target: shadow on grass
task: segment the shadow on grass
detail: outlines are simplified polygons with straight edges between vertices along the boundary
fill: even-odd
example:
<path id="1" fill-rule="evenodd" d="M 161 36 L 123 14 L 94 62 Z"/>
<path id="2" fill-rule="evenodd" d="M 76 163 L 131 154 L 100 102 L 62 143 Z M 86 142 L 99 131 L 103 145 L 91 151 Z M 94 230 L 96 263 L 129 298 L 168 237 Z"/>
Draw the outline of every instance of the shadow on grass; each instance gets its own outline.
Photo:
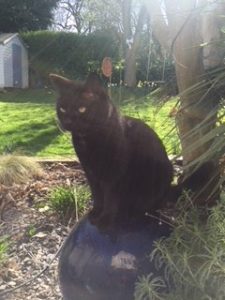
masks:
<path id="1" fill-rule="evenodd" d="M 3 153 L 8 153 L 15 152 L 22 153 L 28 155 L 35 155 L 44 149 L 51 144 L 53 140 L 54 140 L 61 134 L 54 121 L 50 119 L 50 121 L 42 123 L 37 123 L 29 124 L 22 125 L 16 128 L 16 130 L 9 130 L 4 133 L 7 135 L 7 139 L 1 143 L 0 152 Z"/>
<path id="2" fill-rule="evenodd" d="M 17 89 L 13 89 L 11 90 L 6 90 L 5 92 L 1 92 L 0 95 L 0 102 L 7 103 L 24 103 L 43 104 L 54 104 L 57 98 L 56 94 L 53 90 L 49 89 L 23 89 L 25 90 Z"/>

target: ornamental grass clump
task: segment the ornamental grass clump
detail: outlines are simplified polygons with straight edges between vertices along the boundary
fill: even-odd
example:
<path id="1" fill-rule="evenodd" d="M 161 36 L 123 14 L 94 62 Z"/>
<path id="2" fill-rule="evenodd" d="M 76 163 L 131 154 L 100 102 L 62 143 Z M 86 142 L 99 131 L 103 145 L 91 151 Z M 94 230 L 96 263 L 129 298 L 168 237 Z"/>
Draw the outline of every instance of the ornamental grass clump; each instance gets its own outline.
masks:
<path id="1" fill-rule="evenodd" d="M 26 183 L 30 178 L 34 178 L 41 177 L 43 173 L 43 171 L 39 163 L 33 158 L 24 156 L 10 155 L 4 155 L 0 156 L 0 184 L 6 185 L 9 186 L 15 183 L 15 184 L 19 184 Z"/>

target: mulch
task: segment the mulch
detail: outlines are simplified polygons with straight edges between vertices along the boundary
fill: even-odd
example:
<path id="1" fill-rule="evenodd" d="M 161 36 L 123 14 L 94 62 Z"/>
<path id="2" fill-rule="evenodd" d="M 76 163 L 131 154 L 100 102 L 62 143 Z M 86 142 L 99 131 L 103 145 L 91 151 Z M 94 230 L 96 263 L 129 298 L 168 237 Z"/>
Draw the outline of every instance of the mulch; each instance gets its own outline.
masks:
<path id="1" fill-rule="evenodd" d="M 9 243 L 8 255 L 2 264 L 0 261 L 0 300 L 37 300 L 41 299 L 56 300 L 62 299 L 58 282 L 58 259 L 56 256 L 58 250 L 74 224 L 65 225 L 61 224 L 57 215 L 51 210 L 45 210 L 43 203 L 47 202 L 47 195 L 54 187 L 65 186 L 71 186 L 77 184 L 82 184 L 86 182 L 84 174 L 78 162 L 69 161 L 67 162 L 42 162 L 44 172 L 40 178 L 32 179 L 24 184 L 16 185 L 10 187 L 0 186 L 0 211 L 2 219 L 0 222 L 0 238 L 5 236 Z M 9 289 L 13 289 L 26 281 L 26 285 L 3 296 L 2 293 Z M 28 282 L 27 281 L 35 276 L 35 280 Z M 41 274 L 40 274 L 43 269 L 47 269 Z"/>

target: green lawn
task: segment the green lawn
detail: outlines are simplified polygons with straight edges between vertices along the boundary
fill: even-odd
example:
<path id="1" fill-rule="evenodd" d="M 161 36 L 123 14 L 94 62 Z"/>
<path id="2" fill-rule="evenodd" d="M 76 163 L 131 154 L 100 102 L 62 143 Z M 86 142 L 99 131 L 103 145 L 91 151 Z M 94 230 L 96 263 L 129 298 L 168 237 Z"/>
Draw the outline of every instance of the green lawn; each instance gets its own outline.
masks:
<path id="1" fill-rule="evenodd" d="M 163 142 L 166 147 L 168 154 L 178 154 L 180 151 L 180 145 L 177 133 L 175 126 L 174 118 L 170 118 L 169 114 L 171 110 L 174 106 L 176 102 L 175 100 L 168 102 L 163 105 L 157 105 L 150 97 L 146 97 L 143 99 L 131 99 L 127 102 L 121 105 L 121 110 L 123 114 L 138 118 L 142 120 L 148 124 L 151 128 L 155 130 Z"/>
<path id="2" fill-rule="evenodd" d="M 62 134 L 58 128 L 55 113 L 55 100 L 56 96 L 52 91 L 47 89 L 40 90 L 22 90 L 11 91 L 4 93 L 0 93 L 0 124 L 1 128 L 0 143 L 0 153 L 10 153 L 15 152 L 28 155 L 43 157 L 70 156 L 74 154 L 69 134 Z M 178 143 L 178 139 L 174 129 L 174 121 L 167 116 L 175 102 L 168 103 L 160 109 L 156 105 L 152 105 L 152 99 L 129 96 L 129 99 L 126 99 L 122 102 L 121 109 L 124 114 L 137 117 L 148 123 L 160 136 L 163 140 L 169 153 L 177 153 L 179 148 Z"/>

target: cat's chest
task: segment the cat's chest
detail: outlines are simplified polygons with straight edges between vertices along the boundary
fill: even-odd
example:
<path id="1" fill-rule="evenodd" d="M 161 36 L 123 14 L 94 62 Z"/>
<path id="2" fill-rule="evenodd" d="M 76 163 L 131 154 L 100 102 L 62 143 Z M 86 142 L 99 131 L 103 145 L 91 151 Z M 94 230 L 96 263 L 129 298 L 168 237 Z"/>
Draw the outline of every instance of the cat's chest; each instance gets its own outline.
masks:
<path id="1" fill-rule="evenodd" d="M 76 151 L 76 152 L 80 152 L 85 151 L 87 150 L 88 146 L 87 138 L 85 134 L 83 134 L 79 133 L 81 134 L 72 135 L 73 144 Z"/>
<path id="2" fill-rule="evenodd" d="M 74 134 L 72 135 L 73 145 L 76 152 L 80 160 L 86 163 L 86 162 L 91 163 L 92 160 L 96 160 L 99 155 L 97 155 L 101 150 L 101 145 L 97 138 L 94 138 L 94 137 L 87 134 L 83 134 L 79 133 L 80 134 Z"/>

